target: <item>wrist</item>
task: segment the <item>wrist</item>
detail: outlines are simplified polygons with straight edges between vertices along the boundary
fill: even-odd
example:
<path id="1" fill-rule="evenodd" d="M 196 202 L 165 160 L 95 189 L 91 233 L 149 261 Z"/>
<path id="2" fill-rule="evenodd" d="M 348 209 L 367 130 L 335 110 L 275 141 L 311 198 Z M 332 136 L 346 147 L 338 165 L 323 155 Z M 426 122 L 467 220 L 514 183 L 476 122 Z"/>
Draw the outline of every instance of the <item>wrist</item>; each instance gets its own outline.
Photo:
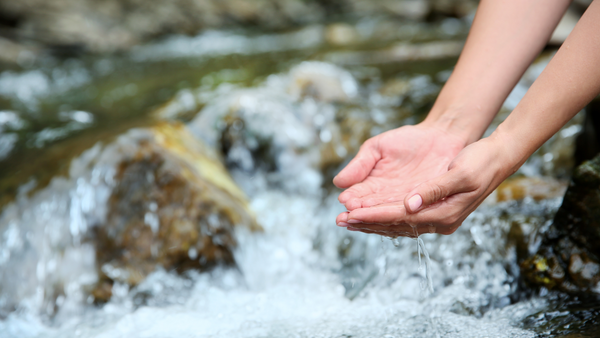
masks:
<path id="1" fill-rule="evenodd" d="M 525 142 L 519 141 L 521 139 L 514 135 L 515 131 L 511 128 L 507 128 L 506 124 L 502 123 L 496 129 L 487 139 L 493 143 L 493 147 L 497 149 L 498 162 L 503 164 L 504 177 L 503 179 L 515 173 L 525 162 L 529 157 L 531 155 L 528 150 Z"/>
<path id="2" fill-rule="evenodd" d="M 419 124 L 425 127 L 436 129 L 442 132 L 453 136 L 461 140 L 464 144 L 466 146 L 480 139 L 488 125 L 485 125 L 475 122 L 472 114 L 468 114 L 462 109 L 457 108 L 435 109 L 435 106 L 423 122 Z"/>

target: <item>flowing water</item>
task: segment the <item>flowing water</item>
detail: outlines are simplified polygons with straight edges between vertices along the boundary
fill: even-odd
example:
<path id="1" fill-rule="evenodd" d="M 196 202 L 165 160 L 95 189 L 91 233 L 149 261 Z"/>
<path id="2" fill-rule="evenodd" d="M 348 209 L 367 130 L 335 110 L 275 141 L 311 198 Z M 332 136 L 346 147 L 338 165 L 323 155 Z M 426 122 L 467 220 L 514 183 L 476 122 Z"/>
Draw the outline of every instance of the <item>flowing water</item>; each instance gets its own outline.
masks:
<path id="1" fill-rule="evenodd" d="M 390 50 L 417 50 L 420 45 L 442 40 L 463 41 L 468 26 L 466 22 L 450 19 L 437 23 L 394 26 L 389 35 L 380 33 L 387 24 L 373 19 L 352 24 L 359 38 L 350 45 L 339 46 L 326 39 L 323 26 L 313 26 L 286 33 L 266 34 L 255 32 L 208 32 L 196 37 L 177 37 L 118 56 L 59 60 L 47 57 L 24 69 L 8 69 L 0 73 L 0 180 L 2 212 L 0 216 L 0 337 L 492 337 L 593 336 L 600 302 L 591 298 L 579 299 L 551 293 L 527 291 L 519 282 L 518 251 L 533 252 L 538 244 L 536 233 L 549 225 L 561 201 L 560 197 L 484 203 L 452 236 L 422 235 L 416 244 L 411 238 L 390 240 L 377 236 L 349 232 L 334 225 L 335 216 L 344 210 L 330 181 L 361 143 L 349 140 L 342 124 L 347 120 L 353 138 L 368 137 L 398 126 L 417 123 L 422 118 L 457 61 L 447 45 L 433 55 L 408 58 Z M 223 155 L 232 177 L 247 195 L 263 232 L 255 233 L 236 227 L 235 267 L 220 266 L 205 272 L 189 271 L 183 274 L 158 269 L 135 287 L 115 282 L 109 303 L 94 305 L 88 290 L 98 280 L 95 247 L 87 239 L 93 227 L 106 219 L 108 199 L 114 186 L 116 159 L 136 130 L 114 139 L 132 128 L 150 126 L 164 119 L 185 121 L 193 134 L 218 150 L 223 123 L 234 108 L 239 110 L 244 132 L 235 134 Z M 521 175 L 564 177 L 573 138 L 580 128 L 576 119 L 545 145 L 521 170 Z M 504 106 L 510 111 L 548 60 L 542 58 L 525 76 Z M 256 143 L 268 143 L 268 159 L 258 156 Z M 426 257 L 426 272 L 421 267 L 421 251 Z M 379 57 L 368 60 L 366 50 Z"/>

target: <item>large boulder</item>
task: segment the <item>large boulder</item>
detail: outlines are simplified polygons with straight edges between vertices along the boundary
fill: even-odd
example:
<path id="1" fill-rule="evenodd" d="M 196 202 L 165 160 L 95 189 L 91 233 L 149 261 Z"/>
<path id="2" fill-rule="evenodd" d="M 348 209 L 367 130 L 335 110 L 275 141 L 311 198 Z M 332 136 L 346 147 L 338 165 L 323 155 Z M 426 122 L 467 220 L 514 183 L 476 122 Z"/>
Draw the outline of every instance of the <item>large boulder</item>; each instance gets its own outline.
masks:
<path id="1" fill-rule="evenodd" d="M 186 127 L 180 124 L 163 123 L 153 127 L 133 129 L 106 145 L 97 144 L 72 161 L 68 176 L 56 176 L 47 186 L 33 193 L 34 181 L 24 184 L 15 200 L 4 207 L 0 215 L 0 318 L 21 306 L 52 315 L 59 309 L 77 309 L 78 304 L 92 299 L 99 303 L 111 298 L 114 283 L 133 288 L 155 269 L 179 272 L 194 269 L 202 271 L 219 264 L 234 264 L 232 253 L 236 245 L 235 228 L 259 230 L 245 197 L 233 181 L 217 155 L 188 132 Z"/>
<path id="2" fill-rule="evenodd" d="M 570 292 L 598 290 L 600 277 L 600 155 L 582 164 L 576 169 L 571 183 L 565 195 L 563 203 L 556 215 L 553 224 L 542 235 L 542 243 L 537 253 L 523 262 L 521 268 L 526 281 L 533 285 Z"/>
<path id="3" fill-rule="evenodd" d="M 229 176 L 225 168 L 213 152 L 196 139 L 181 125 L 175 126 L 165 123 L 149 130 L 139 131 L 136 136 L 135 147 L 126 153 L 117 165 L 117 171 L 114 178 L 117 183 L 108 202 L 108 216 L 105 224 L 96 228 L 97 261 L 101 268 L 103 283 L 93 292 L 97 300 L 106 300 L 108 285 L 116 281 L 135 286 L 158 266 L 167 270 L 181 272 L 191 269 L 204 270 L 214 265 L 234 263 L 232 249 L 236 243 L 233 232 L 234 226 L 245 226 L 253 230 L 260 229 L 249 210 L 245 197 Z"/>

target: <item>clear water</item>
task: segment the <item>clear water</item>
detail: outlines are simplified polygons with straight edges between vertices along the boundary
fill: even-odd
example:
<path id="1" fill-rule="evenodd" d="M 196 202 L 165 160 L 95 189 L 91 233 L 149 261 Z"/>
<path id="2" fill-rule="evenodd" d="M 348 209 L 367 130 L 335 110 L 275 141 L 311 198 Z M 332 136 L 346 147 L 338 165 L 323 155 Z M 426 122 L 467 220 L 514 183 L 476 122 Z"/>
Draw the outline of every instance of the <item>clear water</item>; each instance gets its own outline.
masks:
<path id="1" fill-rule="evenodd" d="M 534 337 L 561 327 L 548 313 L 565 311 L 547 294 L 524 298 L 519 290 L 515 243 L 507 235 L 515 225 L 530 239 L 529 252 L 536 250 L 536 232 L 549 224 L 561 198 L 484 204 L 451 236 L 422 234 L 415 245 L 412 239 L 383 240 L 378 236 L 349 232 L 334 225 L 335 216 L 344 209 L 337 201 L 338 191 L 330 185 L 331 172 L 322 169 L 322 145 L 335 144 L 334 151 L 341 158 L 350 158 L 355 145 L 340 143 L 336 114 L 345 110 L 368 121 L 371 136 L 399 125 L 418 122 L 445 80 L 455 59 L 341 67 L 325 62 L 301 63 L 306 60 L 326 60 L 336 50 L 320 38 L 321 26 L 278 35 L 214 32 L 195 38 L 175 38 L 156 45 L 142 47 L 121 58 L 59 62 L 27 70 L 5 70 L 0 78 L 13 86 L 1 89 L 0 125 L 0 170 L 4 204 L 0 217 L 0 337 L 484 337 Z M 88 240 L 91 228 L 106 217 L 107 200 L 114 185 L 115 163 L 139 131 L 133 130 L 115 140 L 114 136 L 132 128 L 149 125 L 160 119 L 186 120 L 191 131 L 210 144 L 217 145 L 223 118 L 232 107 L 240 107 L 247 132 L 228 150 L 225 159 L 237 184 L 246 192 L 264 232 L 254 234 L 238 228 L 234 268 L 221 267 L 205 273 L 191 272 L 181 275 L 159 269 L 134 289 L 115 283 L 112 300 L 103 306 L 92 305 L 88 292 L 97 279 L 94 247 Z M 524 169 L 526 175 L 542 175 L 560 164 L 544 157 L 573 138 L 572 132 L 557 135 Z M 401 32 L 393 39 L 424 41 L 449 38 L 435 24 Z M 383 95 L 380 86 L 396 76 L 410 85 L 400 98 Z M 273 163 L 267 169 L 253 155 L 253 143 L 268 140 Z M 302 95 L 302 81 L 312 81 L 321 99 Z M 362 42 L 361 48 L 383 48 L 397 40 Z M 356 25 L 367 34 L 375 23 L 363 22 Z M 305 38 L 302 45 L 288 43 L 299 36 Z M 421 268 L 421 253 L 425 255 L 425 270 Z"/>

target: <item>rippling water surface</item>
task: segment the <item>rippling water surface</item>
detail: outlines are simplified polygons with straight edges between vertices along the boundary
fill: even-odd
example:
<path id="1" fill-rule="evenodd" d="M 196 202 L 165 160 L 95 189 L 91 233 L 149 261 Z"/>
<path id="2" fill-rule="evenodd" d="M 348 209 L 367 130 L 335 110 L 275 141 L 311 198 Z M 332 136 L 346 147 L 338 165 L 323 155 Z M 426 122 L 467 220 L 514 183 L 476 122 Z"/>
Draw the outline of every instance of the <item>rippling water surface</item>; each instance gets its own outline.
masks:
<path id="1" fill-rule="evenodd" d="M 5 70 L 0 74 L 0 236 L 0 337 L 510 337 L 562 336 L 574 332 L 592 336 L 599 301 L 528 291 L 519 283 L 518 250 L 536 251 L 536 232 L 548 226 L 562 199 L 558 197 L 515 201 L 490 198 L 452 236 L 422 235 L 430 257 L 434 293 L 426 288 L 425 269 L 419 266 L 416 240 L 402 239 L 394 242 L 377 236 L 348 232 L 335 226 L 335 215 L 344 210 L 330 181 L 366 137 L 421 120 L 450 73 L 469 24 L 449 18 L 439 23 L 395 26 L 391 36 L 377 35 L 383 24 L 375 20 L 350 25 L 357 33 L 356 41 L 342 47 L 327 39 L 324 26 L 312 26 L 288 33 L 208 32 L 196 37 L 176 37 L 114 57 L 59 60 L 49 58 L 37 61 L 32 68 Z M 236 228 L 235 267 L 219 266 L 209 271 L 178 273 L 159 269 L 134 288 L 115 282 L 110 302 L 95 306 L 89 290 L 98 279 L 92 229 L 105 219 L 117 169 L 114 161 L 136 132 L 127 130 L 154 125 L 162 120 L 182 120 L 196 137 L 222 152 L 232 177 L 247 195 L 263 232 L 255 233 Z M 536 154 L 518 174 L 528 177 L 566 178 L 573 137 L 581 129 L 576 118 Z M 533 65 L 509 98 L 496 124 L 516 103 L 547 62 L 549 54 Z M 242 129 L 225 148 L 219 139 L 229 112 L 238 111 Z M 268 144 L 268 160 L 256 155 L 257 143 Z M 518 238 L 527 238 L 525 248 Z"/>

